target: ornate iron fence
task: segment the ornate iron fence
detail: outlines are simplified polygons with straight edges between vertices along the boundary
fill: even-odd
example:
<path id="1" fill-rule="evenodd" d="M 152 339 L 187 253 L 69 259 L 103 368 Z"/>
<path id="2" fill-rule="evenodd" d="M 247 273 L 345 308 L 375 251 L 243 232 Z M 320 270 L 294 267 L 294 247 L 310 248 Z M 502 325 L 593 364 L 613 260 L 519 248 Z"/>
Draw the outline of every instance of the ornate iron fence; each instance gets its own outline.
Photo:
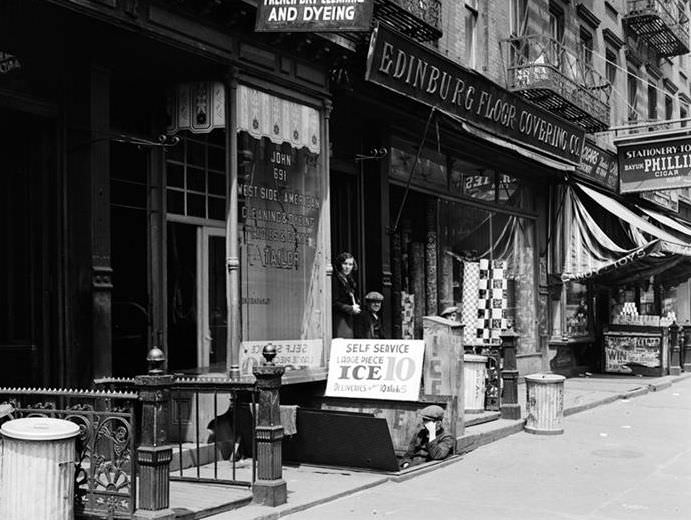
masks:
<path id="1" fill-rule="evenodd" d="M 6 403 L 12 406 L 12 418 L 41 416 L 58 418 L 72 421 L 80 427 L 77 443 L 77 459 L 75 469 L 75 512 L 79 517 L 94 518 L 131 518 L 136 508 L 136 466 L 133 456 L 135 452 L 136 413 L 138 394 L 131 392 L 105 391 L 92 391 L 57 389 L 0 388 L 0 403 Z"/>

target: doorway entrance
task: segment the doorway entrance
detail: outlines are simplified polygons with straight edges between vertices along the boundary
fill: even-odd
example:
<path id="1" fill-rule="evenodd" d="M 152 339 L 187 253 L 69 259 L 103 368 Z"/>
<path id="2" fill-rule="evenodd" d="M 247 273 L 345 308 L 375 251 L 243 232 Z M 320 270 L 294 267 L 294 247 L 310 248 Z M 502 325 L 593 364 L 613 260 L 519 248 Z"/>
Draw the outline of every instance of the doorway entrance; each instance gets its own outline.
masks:
<path id="1" fill-rule="evenodd" d="M 227 313 L 225 283 L 225 232 L 223 228 L 195 225 L 182 222 L 168 222 L 167 266 L 168 312 L 168 349 L 169 369 L 189 373 L 225 372 L 226 364 Z"/>

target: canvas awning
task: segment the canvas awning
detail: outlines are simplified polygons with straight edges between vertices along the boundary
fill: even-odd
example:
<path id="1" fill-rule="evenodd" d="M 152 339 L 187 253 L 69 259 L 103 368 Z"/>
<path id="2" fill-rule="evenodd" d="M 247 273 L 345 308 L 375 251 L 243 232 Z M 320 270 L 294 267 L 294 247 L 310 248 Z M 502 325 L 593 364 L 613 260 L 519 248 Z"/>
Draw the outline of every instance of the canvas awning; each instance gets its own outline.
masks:
<path id="1" fill-rule="evenodd" d="M 569 219 L 569 235 L 566 239 L 564 264 L 561 279 L 565 281 L 583 281 L 594 280 L 607 283 L 621 283 L 644 279 L 654 275 L 663 275 L 668 278 L 680 279 L 687 278 L 691 261 L 691 242 L 678 237 L 642 217 L 646 213 L 579 183 L 567 188 L 568 204 L 564 205 L 566 213 L 560 217 Z M 623 232 L 615 241 L 602 227 L 606 219 L 617 221 Z M 595 220 L 593 207 L 606 210 Z"/>
<path id="2" fill-rule="evenodd" d="M 641 207 L 638 207 L 641 211 L 655 220 L 660 223 L 686 236 L 691 237 L 691 228 L 681 223 L 673 218 L 658 212 Z"/>

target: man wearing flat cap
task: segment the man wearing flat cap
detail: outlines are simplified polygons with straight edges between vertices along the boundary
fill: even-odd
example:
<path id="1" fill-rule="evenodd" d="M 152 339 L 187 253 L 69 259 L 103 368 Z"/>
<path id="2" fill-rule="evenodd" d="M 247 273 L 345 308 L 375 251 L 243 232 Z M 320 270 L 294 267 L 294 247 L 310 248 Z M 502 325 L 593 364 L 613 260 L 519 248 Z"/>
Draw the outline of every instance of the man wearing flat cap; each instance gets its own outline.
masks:
<path id="1" fill-rule="evenodd" d="M 434 460 L 442 460 L 452 453 L 455 441 L 454 437 L 443 429 L 442 422 L 444 414 L 444 410 L 438 405 L 431 405 L 424 408 L 420 411 L 423 427 L 412 439 L 407 450 L 400 463 L 401 470 L 402 469 Z"/>
<path id="2" fill-rule="evenodd" d="M 356 337 L 363 339 L 382 339 L 381 322 L 381 308 L 384 297 L 381 293 L 374 291 L 366 293 L 365 300 L 365 304 L 364 308 L 357 319 L 356 328 Z"/>

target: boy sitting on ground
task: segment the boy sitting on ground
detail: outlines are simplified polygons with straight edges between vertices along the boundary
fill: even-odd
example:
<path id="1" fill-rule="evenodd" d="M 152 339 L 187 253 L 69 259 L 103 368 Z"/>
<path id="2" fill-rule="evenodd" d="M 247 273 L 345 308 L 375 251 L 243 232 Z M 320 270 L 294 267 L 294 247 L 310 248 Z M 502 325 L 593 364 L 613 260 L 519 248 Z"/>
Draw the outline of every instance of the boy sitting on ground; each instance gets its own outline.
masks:
<path id="1" fill-rule="evenodd" d="M 430 405 L 421 410 L 420 414 L 422 418 L 423 427 L 412 439 L 407 450 L 400 463 L 400 468 L 402 469 L 433 460 L 442 460 L 452 453 L 455 441 L 454 437 L 443 429 L 442 422 L 444 414 L 444 410 L 438 405 Z"/>

